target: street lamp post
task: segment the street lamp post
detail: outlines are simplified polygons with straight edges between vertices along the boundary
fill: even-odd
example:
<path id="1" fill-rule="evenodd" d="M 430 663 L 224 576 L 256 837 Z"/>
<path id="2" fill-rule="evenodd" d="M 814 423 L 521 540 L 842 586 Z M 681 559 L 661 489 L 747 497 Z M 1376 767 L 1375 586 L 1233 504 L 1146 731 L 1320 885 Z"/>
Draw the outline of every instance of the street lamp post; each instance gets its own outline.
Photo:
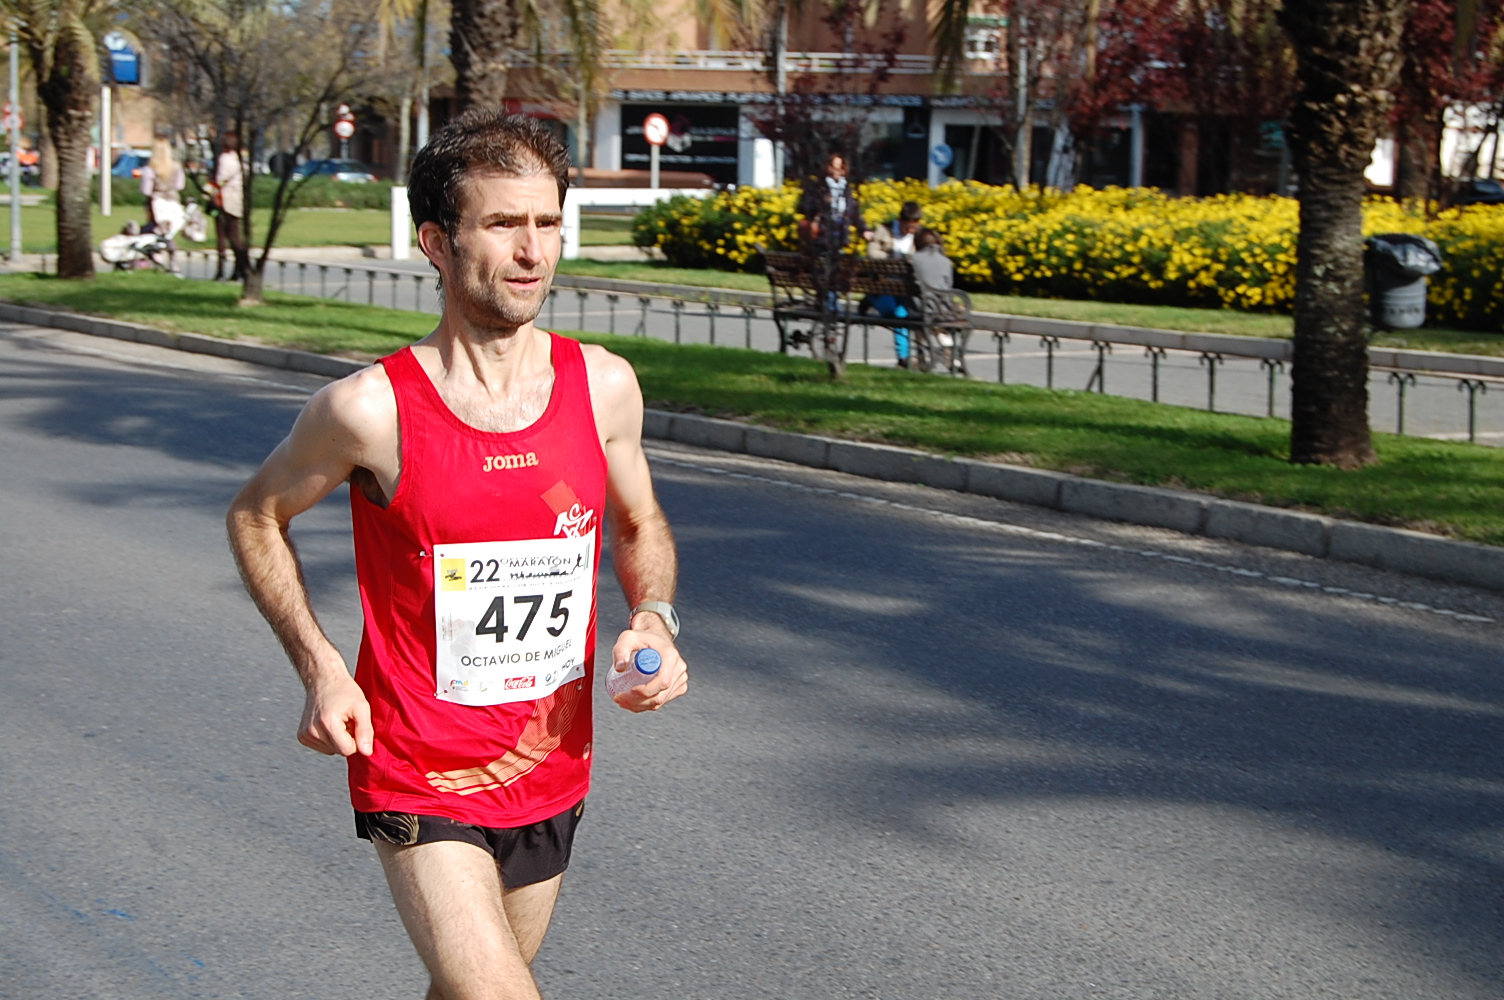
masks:
<path id="1" fill-rule="evenodd" d="M 111 87 L 106 83 L 101 90 L 101 124 L 99 149 L 100 163 L 100 215 L 107 217 L 111 215 L 112 196 L 111 185 L 112 145 L 111 140 Z"/>
<path id="2" fill-rule="evenodd" d="M 9 97 L 11 113 L 6 123 L 9 134 L 10 159 L 9 166 L 10 201 L 11 215 L 9 261 L 13 264 L 19 260 L 22 249 L 19 148 L 20 126 L 18 47 L 16 36 L 12 31 L 9 41 Z"/>

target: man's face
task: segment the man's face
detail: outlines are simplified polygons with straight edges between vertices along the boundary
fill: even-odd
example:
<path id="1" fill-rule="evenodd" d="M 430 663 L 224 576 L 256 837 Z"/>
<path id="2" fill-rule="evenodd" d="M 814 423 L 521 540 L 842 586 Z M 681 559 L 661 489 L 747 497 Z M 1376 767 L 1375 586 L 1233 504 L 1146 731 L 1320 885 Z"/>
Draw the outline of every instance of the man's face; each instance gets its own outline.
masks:
<path id="1" fill-rule="evenodd" d="M 434 259 L 443 273 L 446 298 L 476 329 L 507 333 L 535 319 L 543 307 L 562 249 L 562 214 L 557 184 L 551 173 L 542 171 L 524 176 L 473 175 L 464 183 L 460 221 L 454 241 L 442 240 L 442 231 L 433 226 L 442 249 Z"/>
<path id="2" fill-rule="evenodd" d="M 900 230 L 903 235 L 915 235 L 922 226 L 922 220 L 908 220 L 900 222 Z"/>

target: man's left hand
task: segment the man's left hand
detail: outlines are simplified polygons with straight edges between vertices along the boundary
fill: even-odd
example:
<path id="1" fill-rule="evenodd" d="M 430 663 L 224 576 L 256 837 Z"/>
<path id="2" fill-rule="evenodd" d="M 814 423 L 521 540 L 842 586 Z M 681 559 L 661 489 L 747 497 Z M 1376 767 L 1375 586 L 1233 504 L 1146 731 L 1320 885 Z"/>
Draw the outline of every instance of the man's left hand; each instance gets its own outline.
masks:
<path id="1" fill-rule="evenodd" d="M 614 698 L 617 704 L 630 711 L 637 712 L 655 711 L 687 692 L 688 680 L 687 664 L 678 652 L 666 628 L 653 613 L 638 616 L 643 627 L 627 630 L 621 633 L 613 648 L 613 670 L 620 668 L 630 669 L 637 651 L 652 647 L 662 658 L 662 664 L 656 676 L 649 682 L 630 689 Z"/>

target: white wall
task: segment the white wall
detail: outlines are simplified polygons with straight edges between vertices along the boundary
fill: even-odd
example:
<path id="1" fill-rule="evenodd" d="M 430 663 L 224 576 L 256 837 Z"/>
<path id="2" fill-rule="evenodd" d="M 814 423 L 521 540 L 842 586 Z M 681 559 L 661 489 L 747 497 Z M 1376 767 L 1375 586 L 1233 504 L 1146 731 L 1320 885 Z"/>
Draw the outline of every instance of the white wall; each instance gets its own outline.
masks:
<path id="1" fill-rule="evenodd" d="M 1488 109 L 1483 106 L 1466 106 L 1458 105 L 1445 111 L 1441 156 L 1441 166 L 1445 176 L 1454 178 L 1463 176 L 1466 172 L 1468 158 L 1483 136 L 1488 123 Z M 1477 173 L 1478 177 L 1496 176 L 1495 165 L 1487 161 L 1496 148 L 1491 138 L 1481 150 Z"/>
<path id="2" fill-rule="evenodd" d="M 1388 138 L 1377 139 L 1370 161 L 1364 173 L 1365 179 L 1371 184 L 1381 187 L 1388 187 L 1394 183 L 1395 175 L 1395 140 Z"/>
<path id="3" fill-rule="evenodd" d="M 703 189 L 668 189 L 592 188 L 570 188 L 563 208 L 562 259 L 578 259 L 580 247 L 580 207 L 592 205 L 622 207 L 653 205 L 658 201 L 680 194 L 695 197 L 705 197 L 711 193 Z"/>
<path id="4" fill-rule="evenodd" d="M 621 106 L 619 101 L 605 100 L 601 105 L 597 112 L 593 130 L 593 145 L 592 166 L 597 169 L 608 170 L 621 170 Z"/>
<path id="5" fill-rule="evenodd" d="M 771 143 L 761 137 L 753 122 L 748 108 L 742 107 L 738 117 L 738 186 L 766 187 L 771 185 Z M 767 154 L 770 160 L 765 176 L 759 176 L 757 157 L 759 142 L 767 144 Z"/>

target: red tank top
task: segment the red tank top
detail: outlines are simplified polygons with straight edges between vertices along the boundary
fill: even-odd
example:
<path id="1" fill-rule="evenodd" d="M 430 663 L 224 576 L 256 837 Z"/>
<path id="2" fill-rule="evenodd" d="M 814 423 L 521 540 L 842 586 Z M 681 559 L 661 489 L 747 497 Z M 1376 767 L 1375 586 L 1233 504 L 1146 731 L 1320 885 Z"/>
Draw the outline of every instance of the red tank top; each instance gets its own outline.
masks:
<path id="1" fill-rule="evenodd" d="M 358 811 L 396 811 L 441 816 L 488 827 L 521 827 L 558 814 L 585 796 L 589 782 L 596 584 L 607 470 L 590 401 L 585 367 L 579 343 L 550 333 L 555 379 L 549 404 L 536 422 L 521 431 L 494 434 L 467 425 L 450 410 L 409 348 L 382 359 L 396 398 L 400 426 L 401 468 L 398 489 L 385 510 L 351 489 L 356 566 L 365 624 L 355 678 L 371 703 L 375 753 L 348 758 L 352 803 Z M 447 615 L 455 590 L 493 588 L 498 560 L 484 557 L 509 550 L 473 543 L 507 543 L 525 553 L 570 545 L 580 593 L 549 587 L 547 571 L 518 571 L 531 582 L 498 592 L 490 609 Z M 452 651 L 450 625 L 465 633 L 465 664 L 543 657 L 578 639 L 556 662 L 572 667 L 568 675 L 515 664 L 479 681 L 446 680 L 445 665 L 461 662 Z M 545 697 L 494 704 L 458 703 L 453 698 L 526 697 L 529 687 L 549 687 L 560 676 L 571 677 Z M 548 560 L 506 558 L 499 562 L 530 565 Z M 444 657 L 440 659 L 440 628 L 445 631 Z M 530 631 L 531 647 L 517 637 Z M 556 645 L 545 653 L 538 641 Z"/>

